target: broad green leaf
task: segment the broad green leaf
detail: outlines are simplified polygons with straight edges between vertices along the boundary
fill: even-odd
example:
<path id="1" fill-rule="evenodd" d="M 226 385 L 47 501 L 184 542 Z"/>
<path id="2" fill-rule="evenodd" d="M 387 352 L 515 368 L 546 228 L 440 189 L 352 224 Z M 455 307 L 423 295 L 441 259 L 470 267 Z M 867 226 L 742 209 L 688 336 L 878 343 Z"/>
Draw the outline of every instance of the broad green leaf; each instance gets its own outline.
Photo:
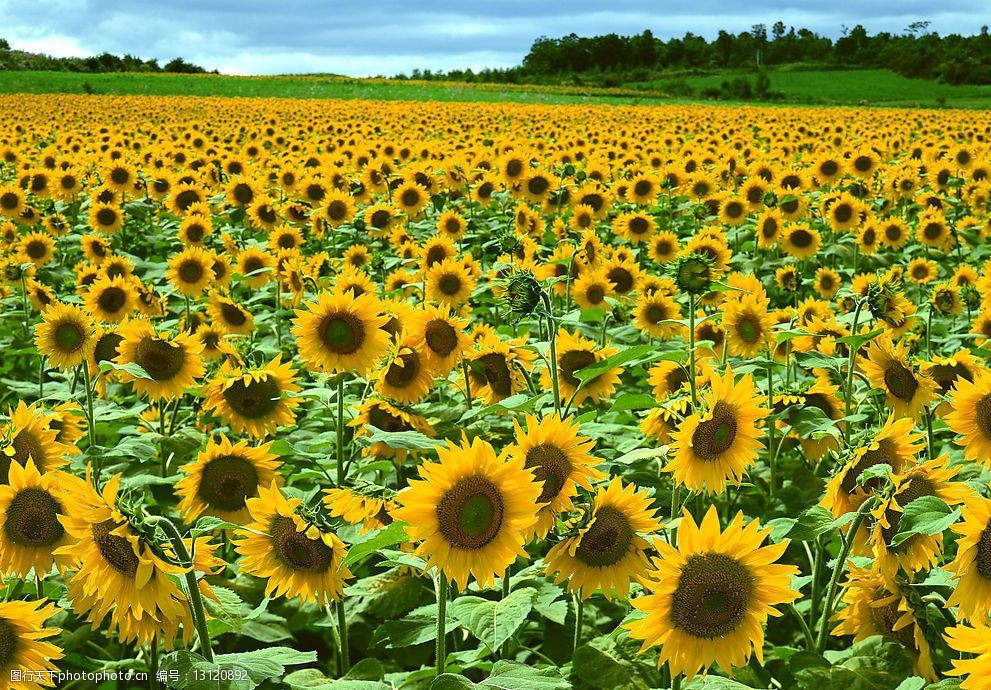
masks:
<path id="1" fill-rule="evenodd" d="M 503 660 L 495 662 L 488 678 L 477 684 L 479 688 L 490 688 L 502 690 L 570 690 L 571 686 L 562 676 L 559 668 L 551 667 L 538 669 L 530 666 Z"/>
<path id="2" fill-rule="evenodd" d="M 461 675 L 452 673 L 445 673 L 437 676 L 429 686 L 429 690 L 474 690 L 478 687 L 471 680 Z"/>
<path id="3" fill-rule="evenodd" d="M 798 518 L 781 518 L 772 520 L 768 523 L 773 525 L 771 536 L 773 541 L 780 541 L 785 538 L 797 541 L 810 541 L 825 533 L 843 526 L 851 521 L 856 516 L 854 512 L 847 513 L 838 518 L 834 518 L 830 512 L 821 506 L 813 506 L 800 514 Z"/>
<path id="4" fill-rule="evenodd" d="M 961 513 L 960 509 L 951 509 L 944 501 L 934 496 L 924 496 L 914 500 L 904 507 L 898 526 L 899 531 L 892 539 L 890 546 L 895 548 L 911 537 L 917 534 L 928 535 L 935 535 L 941 533 L 957 521 Z"/>
<path id="5" fill-rule="evenodd" d="M 368 555 L 395 544 L 407 542 L 409 538 L 405 530 L 406 523 L 396 521 L 381 529 L 367 534 L 359 541 L 351 544 L 348 553 L 343 562 L 344 567 L 354 563 Z"/>
<path id="6" fill-rule="evenodd" d="M 363 446 L 370 446 L 380 442 L 393 449 L 417 450 L 431 450 L 438 445 L 438 440 L 430 438 L 420 432 L 412 431 L 387 432 L 370 425 L 366 425 L 367 434 L 356 438 L 355 442 Z"/>
<path id="7" fill-rule="evenodd" d="M 495 601 L 474 596 L 462 596 L 451 602 L 449 609 L 454 617 L 468 630 L 494 652 L 519 629 L 532 609 L 537 593 L 534 588 L 526 587 L 514 591 L 501 600 Z"/>

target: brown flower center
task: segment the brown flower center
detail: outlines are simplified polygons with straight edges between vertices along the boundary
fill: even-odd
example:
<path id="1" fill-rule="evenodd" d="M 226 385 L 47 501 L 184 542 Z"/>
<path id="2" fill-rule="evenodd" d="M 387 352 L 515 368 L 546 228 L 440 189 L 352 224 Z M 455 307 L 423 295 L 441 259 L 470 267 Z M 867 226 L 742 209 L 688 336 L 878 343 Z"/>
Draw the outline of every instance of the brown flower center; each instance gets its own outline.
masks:
<path id="1" fill-rule="evenodd" d="M 496 538 L 503 524 L 505 509 L 503 497 L 498 487 L 486 477 L 474 475 L 462 479 L 446 491 L 438 503 L 436 510 L 440 531 L 448 543 L 457 548 L 467 550 L 478 550 L 483 548 Z"/>
<path id="2" fill-rule="evenodd" d="M 701 639 L 714 639 L 723 637 L 735 631 L 746 615 L 756 586 L 755 580 L 748 568 L 732 557 L 717 552 L 691 556 L 682 568 L 677 587 L 672 597 L 671 612 L 671 624 L 692 636 Z"/>
<path id="3" fill-rule="evenodd" d="M 733 408 L 727 403 L 719 400 L 713 408 L 709 419 L 698 424 L 692 436 L 692 446 L 696 455 L 707 461 L 717 460 L 719 456 L 731 447 L 736 436 L 738 428 Z"/>
<path id="4" fill-rule="evenodd" d="M 212 459 L 204 466 L 197 490 L 197 497 L 213 509 L 230 512 L 235 512 L 244 508 L 247 499 L 257 494 L 258 480 L 258 473 L 255 465 L 242 456 L 232 455 L 224 455 Z"/>

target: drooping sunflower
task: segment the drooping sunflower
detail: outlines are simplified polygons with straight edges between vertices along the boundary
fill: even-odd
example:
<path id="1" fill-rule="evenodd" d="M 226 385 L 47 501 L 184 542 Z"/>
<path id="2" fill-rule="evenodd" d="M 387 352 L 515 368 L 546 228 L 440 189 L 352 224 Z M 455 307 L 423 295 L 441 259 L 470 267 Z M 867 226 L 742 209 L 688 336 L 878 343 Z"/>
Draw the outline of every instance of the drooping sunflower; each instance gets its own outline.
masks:
<path id="1" fill-rule="evenodd" d="M 165 331 L 158 332 L 151 323 L 144 320 L 133 320 L 122 326 L 119 332 L 121 339 L 117 346 L 118 354 L 115 360 L 118 364 L 136 364 L 146 371 L 147 379 L 125 371 L 120 372 L 123 380 L 133 382 L 134 389 L 140 395 L 145 395 L 152 399 L 170 399 L 183 394 L 186 388 L 192 387 L 206 372 L 201 358 L 202 344 L 189 333 L 185 332 L 175 334 Z"/>
<path id="2" fill-rule="evenodd" d="M 8 684 L 9 690 L 36 690 L 41 687 L 55 687 L 50 674 L 58 672 L 58 668 L 51 662 L 63 658 L 62 650 L 54 644 L 43 640 L 60 634 L 62 629 L 45 627 L 45 621 L 57 613 L 55 602 L 11 600 L 0 603 L 0 673 Z"/>
<path id="3" fill-rule="evenodd" d="M 900 568 L 910 575 L 935 565 L 942 551 L 942 533 L 931 535 L 917 533 L 898 543 L 893 545 L 893 538 L 899 533 L 902 514 L 906 506 L 920 497 L 935 496 L 951 506 L 961 503 L 973 493 L 965 483 L 953 480 L 960 468 L 949 466 L 949 456 L 945 456 L 913 466 L 891 476 L 894 488 L 890 495 L 883 496 L 871 512 L 875 519 L 869 541 L 874 553 L 877 567 L 884 576 L 893 577 Z"/>
<path id="4" fill-rule="evenodd" d="M 531 350 L 522 348 L 515 342 L 506 342 L 494 337 L 486 337 L 478 345 L 474 351 L 466 355 L 469 383 L 472 396 L 481 399 L 488 405 L 498 402 L 527 388 L 526 376 L 520 370 L 520 366 L 529 371 L 535 355 Z"/>
<path id="5" fill-rule="evenodd" d="M 349 524 L 354 525 L 361 525 L 360 533 L 364 534 L 370 531 L 384 527 L 394 522 L 390 512 L 399 506 L 394 499 L 362 492 L 354 488 L 345 487 L 328 489 L 324 491 L 323 503 L 334 517 L 339 517 Z"/>
<path id="6" fill-rule="evenodd" d="M 951 411 L 944 417 L 947 424 L 953 432 L 959 435 L 955 443 L 964 447 L 964 454 L 966 458 L 991 467 L 991 372 L 983 369 L 974 375 L 973 381 L 968 381 L 964 378 L 957 378 L 950 399 Z"/>
<path id="7" fill-rule="evenodd" d="M 963 654 L 973 654 L 974 658 L 951 659 L 952 669 L 947 671 L 947 675 L 964 677 L 959 685 L 962 690 L 990 690 L 988 680 L 991 676 L 991 626 L 985 621 L 975 622 L 970 626 L 962 625 L 945 628 L 944 637 L 950 648 Z"/>
<path id="8" fill-rule="evenodd" d="M 870 441 L 855 448 L 849 457 L 827 484 L 824 496 L 820 504 L 831 511 L 835 517 L 857 510 L 869 496 L 883 486 L 883 478 L 872 478 L 861 484 L 858 480 L 864 471 L 876 465 L 887 464 L 897 473 L 915 463 L 918 455 L 925 447 L 922 434 L 915 432 L 913 419 L 907 418 L 898 418 L 892 412 L 882 428 Z"/>
<path id="9" fill-rule="evenodd" d="M 956 555 L 953 561 L 943 567 L 956 578 L 954 590 L 946 602 L 947 607 L 958 607 L 958 618 L 976 623 L 987 620 L 991 607 L 991 500 L 982 496 L 971 496 L 965 499 L 961 520 L 951 527 L 959 536 L 956 542 Z"/>
<path id="10" fill-rule="evenodd" d="M 245 531 L 238 531 L 235 536 L 238 541 L 235 549 L 242 557 L 240 563 L 243 572 L 266 579 L 265 592 L 267 596 L 295 598 L 324 605 L 342 599 L 344 582 L 352 576 L 348 568 L 343 565 L 347 550 L 342 540 L 333 532 L 316 524 L 305 517 L 300 509 L 302 502 L 300 498 L 287 498 L 274 482 L 269 488 L 259 487 L 259 496 L 247 499 L 246 505 L 253 521 Z"/>
<path id="11" fill-rule="evenodd" d="M 764 447 L 759 438 L 761 434 L 758 425 L 769 413 L 762 405 L 764 397 L 758 394 L 752 376 L 747 373 L 739 382 L 735 381 L 732 369 L 728 366 L 723 375 L 713 375 L 710 389 L 699 392 L 701 409 L 686 417 L 672 436 L 672 459 L 663 470 L 673 474 L 675 482 L 697 492 L 723 493 L 728 480 L 738 484 L 750 466 L 755 462 L 758 450 Z"/>
<path id="12" fill-rule="evenodd" d="M 40 353 L 48 358 L 52 365 L 63 371 L 71 369 L 86 360 L 95 345 L 95 326 L 92 316 L 83 309 L 76 305 L 56 303 L 46 309 L 42 314 L 42 322 L 35 326 L 35 343 Z"/>
<path id="13" fill-rule="evenodd" d="M 175 494 L 180 497 L 178 509 L 187 521 L 193 522 L 201 515 L 206 514 L 239 524 L 245 524 L 250 517 L 246 501 L 259 495 L 261 490 L 272 485 L 281 486 L 283 480 L 276 470 L 282 464 L 271 450 L 271 442 L 255 446 L 244 440 L 234 443 L 221 433 L 218 441 L 211 437 L 205 449 L 199 452 L 196 460 L 180 468 L 185 476 L 175 484 Z"/>
<path id="14" fill-rule="evenodd" d="M 355 428 L 354 438 L 358 438 L 369 434 L 368 427 L 373 427 L 388 432 L 416 431 L 429 437 L 434 437 L 434 431 L 426 419 L 410 411 L 397 407 L 382 399 L 371 397 L 356 406 L 357 416 L 348 425 Z M 362 454 L 367 457 L 391 458 L 401 464 L 410 453 L 417 453 L 405 448 L 392 448 L 384 441 L 380 441 L 363 448 Z"/>
<path id="15" fill-rule="evenodd" d="M 207 304 L 207 312 L 210 318 L 211 324 L 228 334 L 240 334 L 245 335 L 251 333 L 255 325 L 253 315 L 242 305 L 230 298 L 219 294 L 215 292 L 210 295 Z"/>
<path id="16" fill-rule="evenodd" d="M 930 648 L 920 623 L 921 618 L 917 617 L 908 599 L 897 582 L 876 570 L 861 568 L 851 562 L 847 581 L 842 584 L 845 590 L 841 600 L 845 605 L 833 618 L 839 622 L 831 631 L 832 636 L 853 635 L 855 643 L 874 635 L 880 635 L 898 642 L 913 655 L 915 673 L 929 680 L 936 680 Z"/>
<path id="17" fill-rule="evenodd" d="M 426 297 L 432 301 L 457 307 L 468 300 L 474 290 L 477 280 L 467 269 L 463 263 L 454 258 L 449 258 L 435 264 L 426 272 L 425 277 Z"/>
<path id="18" fill-rule="evenodd" d="M 538 514 L 538 521 L 524 533 L 529 538 L 543 539 L 553 526 L 558 513 L 574 510 L 573 497 L 577 495 L 579 488 L 592 492 L 592 482 L 603 479 L 606 475 L 594 467 L 602 460 L 590 455 L 595 442 L 580 434 L 579 424 L 571 417 L 561 420 L 557 414 L 545 416 L 540 422 L 534 415 L 525 415 L 526 431 L 514 418 L 515 442 L 507 448 L 511 458 L 517 459 L 522 458 L 526 469 L 533 469 L 535 480 L 543 487 L 537 502 L 544 504 Z"/>
<path id="19" fill-rule="evenodd" d="M 289 395 L 300 390 L 290 363 L 281 363 L 281 353 L 266 365 L 256 368 L 247 369 L 227 361 L 203 389 L 205 397 L 204 407 L 218 415 L 235 433 L 248 435 L 254 438 L 262 438 L 275 432 L 278 427 L 292 425 L 295 420 L 294 408 L 298 406 L 299 400 Z"/>
<path id="20" fill-rule="evenodd" d="M 58 517 L 65 514 L 63 494 L 74 489 L 81 480 L 73 475 L 56 470 L 40 473 L 30 457 L 25 466 L 11 461 L 9 468 L 8 483 L 0 485 L 0 541 L 0 571 L 23 578 L 33 569 L 38 578 L 45 578 L 50 572 L 54 564 L 61 574 L 71 565 L 71 558 L 52 553 L 57 549 L 71 542 Z"/>
<path id="21" fill-rule="evenodd" d="M 57 440 L 58 432 L 51 427 L 45 412 L 34 404 L 28 406 L 21 399 L 15 408 L 10 409 L 8 413 L 9 421 L 0 432 L 0 484 L 9 484 L 9 471 L 14 462 L 25 468 L 29 460 L 33 461 L 39 472 L 48 472 L 68 464 L 69 447 Z"/>
<path id="22" fill-rule="evenodd" d="M 660 554 L 651 561 L 654 568 L 643 582 L 648 595 L 631 600 L 634 607 L 646 613 L 646 617 L 624 624 L 632 637 L 643 641 L 642 651 L 659 644 L 659 665 L 667 663 L 673 676 L 682 674 L 690 677 L 716 663 L 725 671 L 747 664 L 752 653 L 760 660 L 763 655 L 764 627 L 769 616 L 781 616 L 775 606 L 790 603 L 801 595 L 791 587 L 791 577 L 798 574 L 798 567 L 776 563 L 788 546 L 788 541 L 762 546 L 771 529 L 761 528 L 757 519 L 745 524 L 742 513 L 738 513 L 725 530 L 721 530 L 715 506 L 711 506 L 699 527 L 686 510 L 678 530 L 678 548 L 658 539 L 654 545 Z"/>
<path id="23" fill-rule="evenodd" d="M 121 276 L 111 277 L 104 275 L 95 280 L 86 291 L 84 298 L 84 303 L 87 309 L 95 316 L 98 321 L 116 323 L 121 321 L 136 309 L 138 300 L 133 282 Z"/>
<path id="24" fill-rule="evenodd" d="M 388 317 L 382 314 L 378 299 L 373 295 L 365 294 L 358 296 L 339 291 L 321 292 L 316 302 L 306 302 L 303 309 L 297 309 L 292 333 L 298 341 L 301 357 L 311 366 L 329 372 L 356 371 L 362 375 L 369 371 L 388 350 L 390 343 L 389 335 L 383 328 L 388 322 Z"/>
<path id="25" fill-rule="evenodd" d="M 212 269 L 213 259 L 211 255 L 199 247 L 190 246 L 170 258 L 168 264 L 169 268 L 166 273 L 166 277 L 180 294 L 193 298 L 199 298 L 214 279 L 214 274 Z"/>
<path id="26" fill-rule="evenodd" d="M 935 397 L 935 384 L 932 379 L 918 371 L 908 360 L 908 345 L 903 342 L 895 343 L 887 331 L 876 338 L 867 345 L 865 354 L 860 363 L 861 367 L 873 386 L 884 391 L 886 395 L 886 404 L 896 415 L 917 419 L 922 411 Z"/>
<path id="27" fill-rule="evenodd" d="M 428 568 L 435 567 L 463 590 L 472 577 L 483 587 L 489 586 L 519 557 L 526 557 L 524 534 L 537 522 L 541 485 L 535 481 L 533 469 L 526 469 L 522 457 L 509 457 L 507 450 L 498 456 L 490 444 L 476 437 L 470 443 L 465 437 L 459 445 L 449 441 L 446 447 L 437 446 L 438 462 L 423 463 L 419 468 L 421 479 L 412 481 L 397 497 L 400 507 L 393 511 L 394 517 L 407 523 L 406 531 L 412 541 L 419 542 L 414 553 L 426 559 Z"/>
<path id="28" fill-rule="evenodd" d="M 731 354 L 748 358 L 754 357 L 773 342 L 773 320 L 769 312 L 767 299 L 755 294 L 750 294 L 737 298 L 729 299 L 724 303 L 722 325 L 726 335 L 728 349 Z"/>
<path id="29" fill-rule="evenodd" d="M 563 401 L 571 400 L 573 405 L 579 408 L 587 399 L 597 403 L 609 398 L 615 390 L 623 371 L 622 367 L 613 367 L 584 382 L 575 374 L 580 370 L 602 361 L 616 353 L 618 349 L 609 346 L 600 348 L 593 341 L 586 338 L 577 332 L 573 334 L 562 327 L 557 334 L 556 343 L 558 388 Z M 541 383 L 545 390 L 552 390 L 553 384 L 552 373 L 545 368 L 541 370 Z"/>
<path id="30" fill-rule="evenodd" d="M 647 489 L 638 490 L 634 484 L 625 484 L 618 477 L 612 479 L 608 486 L 597 490 L 586 524 L 579 525 L 577 531 L 552 547 L 545 558 L 547 575 L 554 577 L 555 585 L 567 581 L 568 590 L 586 600 L 600 590 L 607 598 L 628 597 L 631 582 L 645 576 L 649 568 L 646 552 L 651 545 L 647 538 L 661 527 Z"/>

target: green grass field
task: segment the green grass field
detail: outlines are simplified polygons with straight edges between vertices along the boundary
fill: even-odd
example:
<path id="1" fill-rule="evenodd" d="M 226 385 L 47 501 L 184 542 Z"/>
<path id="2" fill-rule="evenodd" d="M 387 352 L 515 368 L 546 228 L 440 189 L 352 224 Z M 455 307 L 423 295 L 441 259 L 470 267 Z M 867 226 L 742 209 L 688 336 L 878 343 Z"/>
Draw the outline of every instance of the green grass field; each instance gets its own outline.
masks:
<path id="1" fill-rule="evenodd" d="M 331 76 L 293 76 L 251 77 L 163 74 L 84 74 L 64 72 L 0 72 L 0 93 L 74 93 L 305 98 L 321 98 L 436 101 L 488 101 L 492 102 L 649 104 L 668 101 L 681 102 L 692 99 L 664 97 L 663 88 L 671 79 L 632 83 L 618 89 L 603 89 L 591 87 L 559 87 L 354 79 Z M 905 78 L 886 70 L 861 70 L 839 71 L 813 70 L 809 71 L 774 71 L 770 73 L 771 89 L 786 95 L 780 103 L 932 107 L 991 108 L 991 85 L 952 86 L 931 81 Z M 719 88 L 722 82 L 738 76 L 753 79 L 753 73 L 721 73 L 702 76 L 685 76 L 684 81 L 697 92 L 710 88 Z"/>

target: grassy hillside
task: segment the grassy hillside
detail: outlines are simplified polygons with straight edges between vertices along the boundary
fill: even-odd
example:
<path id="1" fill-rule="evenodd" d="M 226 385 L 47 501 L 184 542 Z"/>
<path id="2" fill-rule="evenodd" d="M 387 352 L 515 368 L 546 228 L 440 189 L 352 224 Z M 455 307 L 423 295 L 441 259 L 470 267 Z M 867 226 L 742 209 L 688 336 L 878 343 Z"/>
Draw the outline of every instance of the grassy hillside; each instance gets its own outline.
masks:
<path id="1" fill-rule="evenodd" d="M 616 89 L 502 84 L 478 84 L 346 78 L 332 75 L 245 77 L 211 75 L 43 72 L 0 72 L 0 93 L 82 93 L 306 98 L 361 98 L 387 100 L 488 101 L 540 103 L 650 103 L 665 100 L 665 87 L 672 79 L 632 83 Z M 952 86 L 931 81 L 905 78 L 885 70 L 861 70 L 839 71 L 813 70 L 809 71 L 774 71 L 770 73 L 771 90 L 785 94 L 782 103 L 983 108 L 991 108 L 991 86 Z M 754 79 L 753 73 L 726 73 L 684 77 L 684 81 L 699 95 L 707 88 L 719 89 L 723 81 L 739 77 Z M 680 101 L 693 99 L 671 98 Z"/>

